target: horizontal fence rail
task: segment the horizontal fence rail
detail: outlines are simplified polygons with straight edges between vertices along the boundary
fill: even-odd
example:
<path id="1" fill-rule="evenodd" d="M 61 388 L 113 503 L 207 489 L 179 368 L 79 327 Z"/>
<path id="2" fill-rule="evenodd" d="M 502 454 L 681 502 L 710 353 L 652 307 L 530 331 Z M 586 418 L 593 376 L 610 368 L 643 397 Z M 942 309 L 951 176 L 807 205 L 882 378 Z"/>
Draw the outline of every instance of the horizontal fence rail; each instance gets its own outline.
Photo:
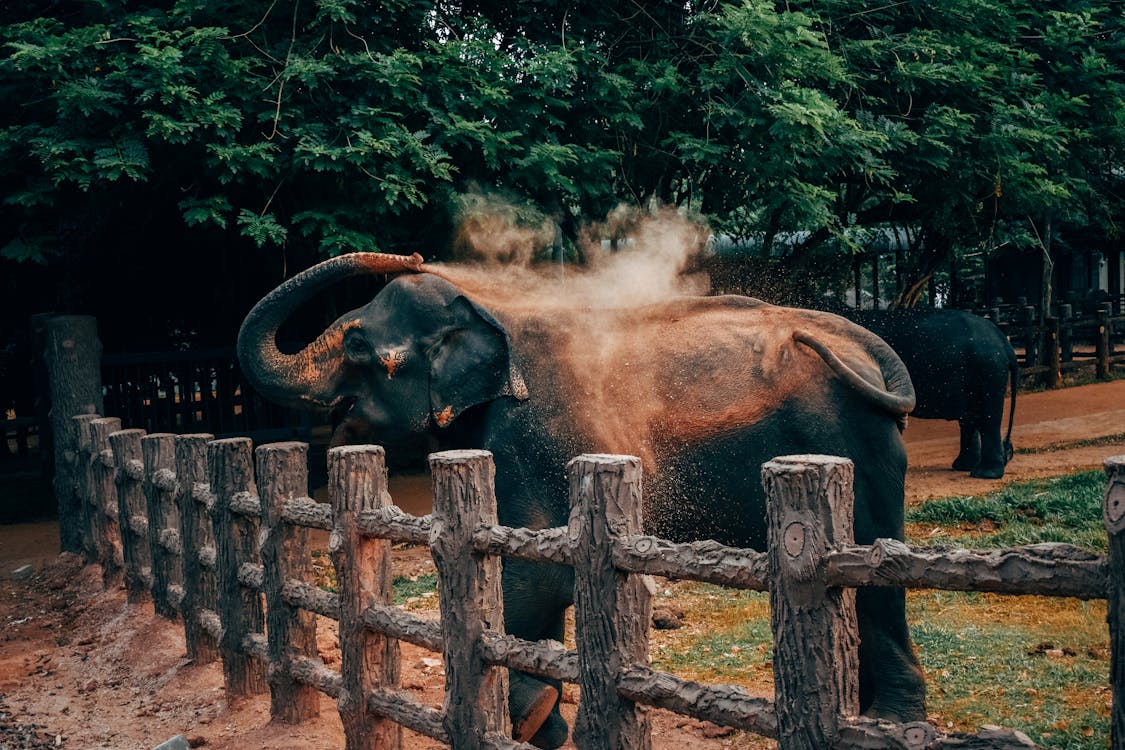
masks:
<path id="1" fill-rule="evenodd" d="M 382 447 L 348 446 L 329 451 L 329 505 L 308 497 L 307 445 L 291 441 L 254 447 L 246 437 L 215 440 L 210 434 L 169 435 L 122 429 L 119 419 L 75 416 L 80 468 L 74 488 L 82 499 L 85 556 L 102 565 L 105 586 L 125 584 L 129 603 L 151 600 L 158 615 L 183 621 L 189 657 L 199 664 L 221 659 L 226 692 L 231 697 L 270 692 L 272 718 L 297 723 L 320 712 L 320 694 L 335 699 L 350 750 L 403 747 L 402 726 L 457 748 L 527 748 L 527 734 L 508 717 L 506 668 L 581 685 L 574 739 L 580 748 L 649 747 L 647 705 L 774 738 L 781 748 L 1034 748 L 1020 732 L 988 726 L 975 735 L 940 733 L 926 721 L 900 725 L 858 717 L 854 588 L 872 585 L 1108 599 L 1113 672 L 1113 748 L 1125 748 L 1125 627 L 1125 457 L 1108 458 L 1105 514 L 1110 554 L 1099 557 L 1065 544 L 1041 544 L 994 551 L 918 550 L 892 539 L 859 546 L 850 539 L 853 467 L 846 459 L 818 456 L 783 457 L 762 466 L 771 514 L 771 549 L 765 553 L 708 542 L 675 543 L 641 533 L 640 462 L 627 456 L 583 455 L 570 463 L 572 513 L 569 526 L 536 531 L 497 526 L 492 455 L 479 450 L 433 454 L 434 512 L 419 519 L 391 504 Z M 650 574 L 772 592 L 776 701 L 755 697 L 739 686 L 699 684 L 647 666 Z M 504 633 L 499 561 L 502 556 L 575 566 L 576 650 L 554 641 L 528 642 Z M 391 605 L 390 543 L 428 544 L 438 565 L 441 620 L 423 618 Z M 398 686 L 401 641 L 443 654 L 446 681 L 443 708 L 427 707 Z M 328 530 L 338 593 L 322 590 L 314 583 L 308 539 L 310 529 Z M 329 669 L 316 654 L 316 615 L 339 622 L 340 670 Z M 788 601 L 815 603 L 786 614 Z M 838 539 L 824 536 L 824 528 L 848 531 Z"/>

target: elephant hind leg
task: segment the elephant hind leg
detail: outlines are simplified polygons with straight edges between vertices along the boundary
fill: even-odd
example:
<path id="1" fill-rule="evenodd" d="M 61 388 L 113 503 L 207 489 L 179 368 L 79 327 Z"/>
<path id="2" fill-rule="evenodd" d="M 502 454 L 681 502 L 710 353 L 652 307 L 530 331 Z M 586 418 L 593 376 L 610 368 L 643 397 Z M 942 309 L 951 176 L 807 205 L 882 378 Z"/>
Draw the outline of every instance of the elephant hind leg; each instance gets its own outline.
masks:
<path id="1" fill-rule="evenodd" d="M 997 479 L 1004 475 L 1006 464 L 1010 457 L 1011 443 L 1005 440 L 1001 433 L 1003 413 L 1003 395 L 1001 390 L 1001 395 L 990 403 L 982 405 L 983 416 L 977 423 L 980 435 L 980 461 L 971 472 L 971 476 L 977 478 Z"/>
<path id="2" fill-rule="evenodd" d="M 970 475 L 975 478 L 997 479 L 1003 477 L 1009 456 L 1010 443 L 1006 444 L 1001 439 L 998 428 L 985 430 L 982 434 L 982 446 L 980 460 L 976 467 L 971 470 Z"/>
<path id="3" fill-rule="evenodd" d="M 952 465 L 952 469 L 956 471 L 971 471 L 977 467 L 981 459 L 981 434 L 976 421 L 964 418 L 959 420 L 960 434 L 960 451 Z"/>

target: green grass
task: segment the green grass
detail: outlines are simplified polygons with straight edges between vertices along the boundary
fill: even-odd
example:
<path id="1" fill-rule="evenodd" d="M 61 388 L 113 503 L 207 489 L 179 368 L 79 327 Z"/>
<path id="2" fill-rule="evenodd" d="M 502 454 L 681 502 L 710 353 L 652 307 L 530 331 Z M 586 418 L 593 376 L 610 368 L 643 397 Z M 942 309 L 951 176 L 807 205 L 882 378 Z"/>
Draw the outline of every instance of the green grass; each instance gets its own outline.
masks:
<path id="1" fill-rule="evenodd" d="M 400 576 L 395 577 L 392 583 L 393 587 L 393 604 L 398 605 L 403 605 L 414 599 L 429 598 L 425 595 L 436 596 L 437 588 L 437 573 L 432 573 L 412 577 Z M 436 599 L 432 602 L 436 605 Z"/>
<path id="2" fill-rule="evenodd" d="M 972 548 L 996 548 L 1048 542 L 1064 542 L 1096 552 L 1104 552 L 1107 542 L 1101 512 L 1105 486 L 1105 474 L 1099 471 L 1088 471 L 1058 478 L 1014 483 L 994 493 L 978 497 L 953 497 L 930 500 L 907 510 L 908 542 L 917 545 L 948 545 Z M 930 533 L 935 527 L 941 531 L 940 536 Z"/>
<path id="3" fill-rule="evenodd" d="M 1110 732 L 1107 705 L 1109 699 L 1107 637 L 1104 624 L 1105 608 L 1102 603 L 1022 597 L 1004 598 L 975 593 L 915 592 L 908 597 L 908 617 L 919 657 L 927 676 L 929 713 L 939 726 L 970 732 L 983 724 L 998 724 L 1019 729 L 1043 746 L 1068 750 L 1091 750 L 1104 747 Z"/>

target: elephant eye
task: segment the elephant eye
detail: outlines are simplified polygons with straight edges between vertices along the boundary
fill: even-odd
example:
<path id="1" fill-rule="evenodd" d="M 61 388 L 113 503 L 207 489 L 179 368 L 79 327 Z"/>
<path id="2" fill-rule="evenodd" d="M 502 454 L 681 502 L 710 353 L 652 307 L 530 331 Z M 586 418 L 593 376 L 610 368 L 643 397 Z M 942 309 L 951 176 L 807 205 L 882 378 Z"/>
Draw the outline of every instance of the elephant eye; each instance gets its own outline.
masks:
<path id="1" fill-rule="evenodd" d="M 358 363 L 365 363 L 371 360 L 372 353 L 372 349 L 370 344 L 362 334 L 349 330 L 344 337 L 344 356 L 348 361 Z"/>

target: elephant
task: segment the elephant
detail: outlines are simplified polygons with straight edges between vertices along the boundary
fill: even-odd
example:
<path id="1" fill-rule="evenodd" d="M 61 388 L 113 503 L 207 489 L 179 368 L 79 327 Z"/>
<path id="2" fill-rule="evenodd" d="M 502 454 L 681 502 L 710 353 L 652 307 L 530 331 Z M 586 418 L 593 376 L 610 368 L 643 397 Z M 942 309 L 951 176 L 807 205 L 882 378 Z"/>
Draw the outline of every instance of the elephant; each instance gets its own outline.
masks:
<path id="1" fill-rule="evenodd" d="M 879 336 L 895 350 L 906 366 L 915 388 L 917 400 L 912 416 L 958 421 L 960 429 L 960 450 L 952 465 L 953 470 L 968 471 L 973 478 L 997 479 L 1002 477 L 1014 451 L 1011 441 L 1019 379 L 1017 358 L 1009 340 L 990 320 L 965 311 L 949 309 L 900 309 L 896 310 L 849 310 L 839 313 Z M 1002 439 L 1005 393 L 1011 391 L 1007 433 Z"/>
<path id="2" fill-rule="evenodd" d="M 599 309 L 572 301 L 537 310 L 537 299 L 512 295 L 450 266 L 423 264 L 421 257 L 358 253 L 328 259 L 290 278 L 258 302 L 243 321 L 236 349 L 244 374 L 261 395 L 284 404 L 347 410 L 335 441 L 400 439 L 406 434 L 429 433 L 443 449 L 483 448 L 493 454 L 499 523 L 536 529 L 566 525 L 569 513 L 565 463 L 583 452 L 639 455 L 645 472 L 645 530 L 679 542 L 709 537 L 727 544 L 765 549 L 766 502 L 757 467 L 779 455 L 819 453 L 848 457 L 855 465 L 854 533 L 860 545 L 882 537 L 903 539 L 905 455 L 901 429 L 915 399 L 908 372 L 894 351 L 875 335 L 833 314 L 774 306 L 745 296 L 683 297 L 643 306 Z M 904 592 L 901 588 L 871 587 L 857 591 L 857 618 L 860 630 L 860 705 L 865 714 L 902 722 L 925 719 L 925 684 L 906 625 Z M 572 604 L 573 569 L 505 558 L 502 581 L 506 631 L 527 640 L 563 639 L 565 610 Z M 302 302 L 345 279 L 362 274 L 391 275 L 369 303 L 340 317 L 300 352 L 283 354 L 276 344 L 277 330 Z M 509 699 L 515 737 L 551 749 L 565 743 L 569 730 L 558 710 L 560 684 L 512 671 Z"/>

